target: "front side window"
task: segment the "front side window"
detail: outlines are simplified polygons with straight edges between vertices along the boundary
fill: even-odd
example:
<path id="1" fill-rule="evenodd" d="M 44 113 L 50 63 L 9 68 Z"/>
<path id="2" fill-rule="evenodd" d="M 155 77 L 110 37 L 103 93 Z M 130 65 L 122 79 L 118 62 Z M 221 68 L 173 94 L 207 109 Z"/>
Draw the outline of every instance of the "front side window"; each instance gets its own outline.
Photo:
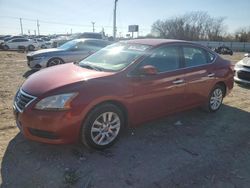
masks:
<path id="1" fill-rule="evenodd" d="M 139 66 L 151 65 L 155 67 L 156 67 L 157 71 L 160 72 L 166 72 L 176 70 L 179 68 L 180 64 L 179 48 L 176 46 L 169 46 L 167 47 L 162 47 L 153 51 L 153 52 L 150 56 L 143 60 L 142 64 Z"/>
<path id="2" fill-rule="evenodd" d="M 20 42 L 19 39 L 14 39 L 9 42 Z"/>
<path id="3" fill-rule="evenodd" d="M 185 66 L 188 67 L 193 67 L 202 65 L 207 64 L 207 58 L 206 53 L 203 49 L 194 47 L 183 47 L 183 50 L 185 62 Z"/>

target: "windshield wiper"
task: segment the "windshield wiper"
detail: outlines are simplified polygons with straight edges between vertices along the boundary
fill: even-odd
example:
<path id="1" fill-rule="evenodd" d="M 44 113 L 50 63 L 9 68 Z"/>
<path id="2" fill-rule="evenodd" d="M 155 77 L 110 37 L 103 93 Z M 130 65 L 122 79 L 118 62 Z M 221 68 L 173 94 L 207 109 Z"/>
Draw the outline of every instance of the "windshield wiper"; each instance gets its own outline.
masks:
<path id="1" fill-rule="evenodd" d="M 94 70 L 99 71 L 103 71 L 103 69 L 99 67 L 94 66 L 89 64 L 83 63 L 85 64 L 80 64 L 81 67 Z"/>

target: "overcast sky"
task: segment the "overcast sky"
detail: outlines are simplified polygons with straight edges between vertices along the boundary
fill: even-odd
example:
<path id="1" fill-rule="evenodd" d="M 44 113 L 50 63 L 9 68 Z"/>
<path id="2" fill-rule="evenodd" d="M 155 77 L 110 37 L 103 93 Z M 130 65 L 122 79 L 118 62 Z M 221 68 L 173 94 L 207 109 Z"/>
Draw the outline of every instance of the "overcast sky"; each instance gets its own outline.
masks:
<path id="1" fill-rule="evenodd" d="M 112 31 L 114 0 L 21 0 L 0 0 L 0 34 L 20 34 L 20 22 L 18 18 L 22 18 L 24 33 L 28 34 L 28 29 L 32 35 L 36 29 L 37 31 L 36 22 L 37 18 L 40 22 L 40 33 L 43 34 L 65 33 L 76 32 L 83 32 L 92 31 L 92 26 L 91 22 L 95 22 L 95 31 L 100 32 L 103 26 L 105 32 L 111 35 Z M 150 32 L 152 23 L 158 19 L 165 19 L 192 11 L 207 11 L 211 16 L 218 17 L 226 17 L 225 23 L 227 26 L 227 31 L 233 32 L 240 27 L 250 27 L 250 0 L 205 0 L 207 1 L 199 0 L 119 0 L 117 6 L 117 35 L 126 35 L 128 29 L 128 25 L 134 24 L 138 24 L 140 29 L 140 35 L 145 35 Z"/>

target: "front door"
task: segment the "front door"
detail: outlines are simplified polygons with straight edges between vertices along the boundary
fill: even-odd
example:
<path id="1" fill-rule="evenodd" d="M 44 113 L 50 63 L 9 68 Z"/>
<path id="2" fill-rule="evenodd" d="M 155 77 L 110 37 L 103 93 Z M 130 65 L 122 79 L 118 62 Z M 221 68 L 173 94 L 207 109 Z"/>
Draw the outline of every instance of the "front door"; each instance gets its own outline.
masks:
<path id="1" fill-rule="evenodd" d="M 165 46 L 152 51 L 151 55 L 147 57 L 137 66 L 137 70 L 146 65 L 151 65 L 156 67 L 158 73 L 154 75 L 142 75 L 136 71 L 137 73 L 131 76 L 130 84 L 132 85 L 134 94 L 133 101 L 132 101 L 134 112 L 136 116 L 136 123 L 139 123 L 162 116 L 163 116 L 176 110 L 182 106 L 184 102 L 183 96 L 185 88 L 185 82 L 183 78 L 182 70 L 180 70 L 181 66 L 180 49 L 178 46 Z"/>

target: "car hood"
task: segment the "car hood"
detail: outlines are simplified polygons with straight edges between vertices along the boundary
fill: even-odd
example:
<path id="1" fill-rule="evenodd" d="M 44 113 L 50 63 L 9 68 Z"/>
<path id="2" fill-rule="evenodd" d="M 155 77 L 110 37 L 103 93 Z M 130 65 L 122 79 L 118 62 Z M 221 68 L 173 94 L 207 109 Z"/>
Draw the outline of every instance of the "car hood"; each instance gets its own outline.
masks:
<path id="1" fill-rule="evenodd" d="M 28 53 L 27 56 L 38 56 L 45 55 L 51 53 L 59 52 L 63 52 L 64 50 L 56 48 L 53 48 L 49 49 L 44 49 L 33 52 Z"/>
<path id="2" fill-rule="evenodd" d="M 92 70 L 84 68 L 81 67 L 72 63 L 68 63 L 68 64 L 59 65 L 41 70 L 33 74 L 26 80 L 22 86 L 22 90 L 26 92 L 31 95 L 39 97 L 41 95 L 45 94 L 45 93 L 61 87 L 67 85 L 80 82 L 85 82 L 91 79 L 102 77 L 114 74 L 115 73 L 109 72 L 105 72 Z"/>
<path id="3" fill-rule="evenodd" d="M 236 63 L 244 66 L 246 66 L 250 67 L 250 58 L 248 57 L 246 57 L 244 58 L 238 62 Z"/>

